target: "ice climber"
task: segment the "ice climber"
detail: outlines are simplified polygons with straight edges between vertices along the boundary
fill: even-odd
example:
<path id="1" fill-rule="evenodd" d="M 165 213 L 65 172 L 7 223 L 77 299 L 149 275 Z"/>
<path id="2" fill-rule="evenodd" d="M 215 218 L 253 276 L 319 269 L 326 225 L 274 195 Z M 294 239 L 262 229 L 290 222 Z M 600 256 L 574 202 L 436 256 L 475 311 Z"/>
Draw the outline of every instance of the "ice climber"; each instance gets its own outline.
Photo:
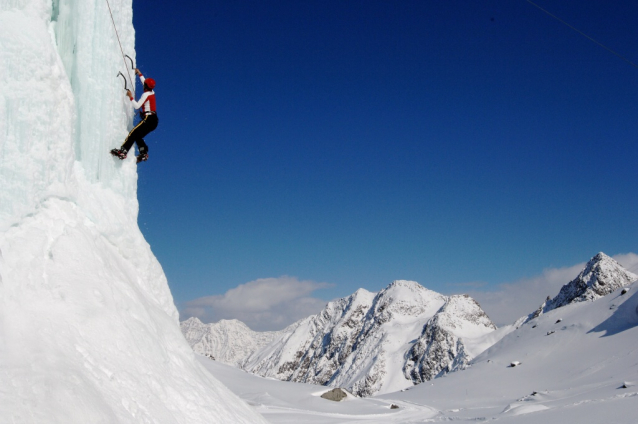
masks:
<path id="1" fill-rule="evenodd" d="M 134 143 L 136 143 L 139 151 L 137 158 L 137 163 L 148 160 L 148 147 L 143 138 L 157 128 L 158 122 L 158 118 L 156 112 L 156 107 L 155 94 L 153 90 L 155 86 L 155 81 L 151 78 L 145 78 L 141 72 L 136 67 L 135 72 L 139 77 L 144 87 L 144 93 L 136 103 L 135 99 L 130 90 L 125 91 L 127 95 L 136 109 L 140 109 L 140 116 L 142 120 L 128 135 L 120 149 L 115 149 L 111 150 L 111 154 L 123 160 Z"/>

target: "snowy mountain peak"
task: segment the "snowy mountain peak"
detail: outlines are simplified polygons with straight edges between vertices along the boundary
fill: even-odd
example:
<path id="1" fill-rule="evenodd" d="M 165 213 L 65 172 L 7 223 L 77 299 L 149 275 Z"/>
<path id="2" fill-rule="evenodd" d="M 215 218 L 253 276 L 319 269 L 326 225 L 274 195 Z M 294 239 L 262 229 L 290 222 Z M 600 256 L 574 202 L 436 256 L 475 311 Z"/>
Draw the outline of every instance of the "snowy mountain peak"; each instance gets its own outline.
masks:
<path id="1" fill-rule="evenodd" d="M 373 306 L 374 314 L 380 318 L 384 322 L 389 320 L 395 316 L 417 316 L 425 314 L 432 316 L 444 303 L 446 298 L 442 295 L 426 288 L 414 281 L 396 280 L 376 295 Z"/>
<path id="2" fill-rule="evenodd" d="M 191 317 L 186 320 L 181 322 L 181 325 L 184 326 L 190 327 L 191 326 L 203 325 L 202 321 L 198 318 L 196 317 Z"/>
<path id="3" fill-rule="evenodd" d="M 496 327 L 476 301 L 467 295 L 454 295 L 447 298 L 440 310 L 426 323 L 421 334 L 407 354 L 407 359 L 402 371 L 406 378 L 411 380 L 416 384 L 429 380 L 450 372 L 466 368 L 473 357 L 480 352 L 470 352 L 463 340 L 477 339 L 497 329 Z"/>
<path id="4" fill-rule="evenodd" d="M 528 320 L 538 317 L 542 314 L 571 303 L 595 300 L 606 295 L 611 293 L 619 288 L 626 286 L 630 284 L 638 279 L 637 275 L 626 270 L 615 260 L 602 252 L 600 252 L 590 259 L 590 260 L 576 278 L 562 287 L 558 295 L 552 299 L 549 299 L 538 308 L 538 310 L 529 316 Z"/>
<path id="5" fill-rule="evenodd" d="M 485 330 L 497 330 L 496 326 L 475 300 L 467 294 L 450 296 L 437 316 L 439 323 L 449 329 L 454 330 L 457 336 L 462 337 L 474 337 L 478 335 L 477 333 L 485 333 Z"/>
<path id="6" fill-rule="evenodd" d="M 586 265 L 585 269 L 577 276 L 588 284 L 587 285 L 596 291 L 603 292 L 599 288 L 608 284 L 612 284 L 616 281 L 625 280 L 629 279 L 633 281 L 637 279 L 637 275 L 627 271 L 615 260 L 602 252 L 598 252 Z"/>
<path id="7" fill-rule="evenodd" d="M 374 293 L 371 292 L 363 288 L 360 288 L 356 290 L 351 296 L 359 297 L 360 296 L 367 296 L 371 295 L 374 296 Z"/>
<path id="8" fill-rule="evenodd" d="M 361 289 L 349 296 L 329 302 L 320 313 L 302 320 L 285 329 L 266 346 L 255 351 L 239 366 L 258 375 L 296 382 L 302 382 L 346 388 L 360 396 L 368 396 L 402 389 L 454 369 L 462 369 L 473 356 L 464 346 L 461 339 L 481 336 L 494 330 L 493 324 L 473 299 L 465 295 L 447 297 L 428 289 L 413 281 L 396 280 L 377 294 Z M 415 379 L 404 367 L 413 368 L 416 362 L 419 367 L 426 360 L 431 369 L 437 369 L 434 374 L 422 373 Z M 211 346 L 190 342 L 197 351 L 215 356 L 213 342 L 222 338 L 218 335 L 208 335 Z M 426 347 L 438 341 L 437 337 L 443 333 L 453 349 L 442 348 L 439 344 L 426 352 Z M 220 328 L 209 324 L 209 331 L 221 332 Z M 229 345 L 238 341 L 227 337 L 223 342 Z M 446 349 L 446 355 L 435 355 L 442 349 Z M 410 351 L 418 343 L 421 350 Z M 183 322 L 183 330 L 192 325 Z M 423 337 L 426 327 L 430 331 Z M 428 337 L 434 333 L 434 339 Z"/>
<path id="9" fill-rule="evenodd" d="M 362 288 L 360 288 L 351 295 L 345 298 L 350 305 L 353 306 L 363 304 L 370 305 L 377 294 Z"/>
<path id="10" fill-rule="evenodd" d="M 425 288 L 417 282 L 409 280 L 395 280 L 383 290 L 390 290 L 396 288 L 401 288 L 401 287 L 405 288 L 409 290 L 420 290 Z"/>
<path id="11" fill-rule="evenodd" d="M 395 280 L 390 285 L 379 292 L 377 297 L 381 298 L 383 297 L 392 298 L 398 300 L 408 300 L 412 299 L 416 296 L 424 300 L 433 300 L 442 298 L 442 295 L 426 288 L 417 282 L 406 280 Z"/>

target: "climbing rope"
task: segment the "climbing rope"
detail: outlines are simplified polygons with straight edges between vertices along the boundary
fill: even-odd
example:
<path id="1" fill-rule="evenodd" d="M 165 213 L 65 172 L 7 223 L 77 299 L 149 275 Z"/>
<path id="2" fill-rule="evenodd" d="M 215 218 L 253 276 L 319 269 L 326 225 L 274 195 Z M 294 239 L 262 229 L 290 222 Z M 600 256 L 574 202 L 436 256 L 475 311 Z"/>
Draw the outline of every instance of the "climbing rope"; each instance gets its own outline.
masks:
<path id="1" fill-rule="evenodd" d="M 596 44 L 612 53 L 632 66 L 638 68 L 638 65 L 632 62 L 628 59 L 617 52 L 608 47 L 584 33 L 578 29 L 556 16 L 551 13 L 530 0 L 525 0 L 530 4 L 537 8 L 568 27 L 585 37 Z"/>
<path id="2" fill-rule="evenodd" d="M 113 26 L 115 31 L 119 46 L 128 76 L 132 84 L 132 88 L 131 91 L 135 97 L 135 85 L 133 79 L 132 79 L 126 63 L 126 57 L 129 57 L 124 53 L 117 28 L 114 20 L 112 11 L 110 5 L 109 0 L 106 0 L 107 5 L 111 18 Z M 132 59 L 129 58 L 133 64 Z M 125 89 L 126 87 L 126 80 L 125 82 Z"/>

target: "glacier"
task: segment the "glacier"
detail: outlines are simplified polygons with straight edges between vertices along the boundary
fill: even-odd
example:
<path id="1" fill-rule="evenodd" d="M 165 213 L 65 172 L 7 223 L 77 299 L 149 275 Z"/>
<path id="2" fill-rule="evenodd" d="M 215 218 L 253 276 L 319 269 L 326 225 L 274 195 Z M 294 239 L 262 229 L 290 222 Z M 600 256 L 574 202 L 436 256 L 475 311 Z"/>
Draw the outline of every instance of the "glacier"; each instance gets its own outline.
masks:
<path id="1" fill-rule="evenodd" d="M 180 332 L 177 312 L 163 271 L 138 227 L 137 170 L 133 157 L 121 162 L 107 154 L 111 148 L 119 146 L 133 124 L 133 111 L 116 73 L 126 73 L 106 1 L 66 0 L 0 0 L 0 376 L 0 416 L 2 422 L 93 423 L 262 423 L 266 421 L 203 369 Z M 109 0 L 124 51 L 135 60 L 132 0 Z"/>

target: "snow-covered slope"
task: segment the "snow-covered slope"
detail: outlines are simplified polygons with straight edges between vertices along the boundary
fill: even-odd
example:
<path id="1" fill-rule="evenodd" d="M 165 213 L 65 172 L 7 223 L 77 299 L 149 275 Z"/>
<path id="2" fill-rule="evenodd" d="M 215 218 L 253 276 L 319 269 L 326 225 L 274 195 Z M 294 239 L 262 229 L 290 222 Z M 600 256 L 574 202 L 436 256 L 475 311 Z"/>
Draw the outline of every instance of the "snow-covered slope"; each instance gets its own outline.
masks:
<path id="1" fill-rule="evenodd" d="M 243 364 L 244 360 L 252 354 L 270 343 L 283 332 L 279 331 L 265 332 L 253 331 L 245 324 L 237 320 L 221 320 L 217 323 L 205 324 L 194 316 L 180 323 L 182 332 L 189 344 L 195 352 L 201 355 L 208 356 L 223 363 L 239 367 Z"/>
<path id="2" fill-rule="evenodd" d="M 476 355 L 463 371 L 446 373 L 437 378 L 407 389 L 366 399 L 348 399 L 344 404 L 325 401 L 317 398 L 324 390 L 303 384 L 277 381 L 262 378 L 204 359 L 206 366 L 215 370 L 234 392 L 254 405 L 274 423 L 303 422 L 337 423 L 352 422 L 406 424 L 420 422 L 476 422 L 491 421 L 516 424 L 534 423 L 557 424 L 576 422 L 583 424 L 635 424 L 638 392 L 638 281 L 630 284 L 619 284 L 617 289 L 587 301 L 572 301 L 529 320 L 521 319 L 515 325 L 484 333 L 483 327 L 491 327 L 490 322 L 472 300 L 463 296 L 444 298 L 444 305 L 427 322 L 421 335 L 445 333 L 451 327 L 461 336 L 472 336 L 445 345 L 446 337 L 438 337 L 439 346 L 460 346 Z M 374 304 L 380 293 L 370 301 L 371 292 L 359 291 L 352 296 L 332 303 L 321 315 L 326 321 L 340 315 L 336 311 L 349 311 L 348 304 L 359 305 Z M 585 269 L 590 270 L 607 261 L 603 255 L 597 255 Z M 596 277 L 601 286 L 609 286 L 620 279 Z M 614 266 L 612 274 L 598 272 L 598 275 L 631 275 Z M 272 344 L 270 354 L 286 346 L 286 339 L 282 337 L 280 345 Z M 299 328 L 310 328 L 311 317 L 298 323 Z M 352 325 L 367 318 L 363 318 L 345 321 Z M 398 310 L 410 310 L 409 304 L 403 304 Z M 359 324 L 357 331 L 361 332 L 366 324 Z M 387 307 L 376 309 L 387 310 L 390 303 L 380 302 Z M 446 349 L 434 349 L 447 354 Z"/>
<path id="3" fill-rule="evenodd" d="M 263 378 L 243 371 L 239 369 L 201 356 L 200 362 L 207 368 L 235 393 L 252 405 L 272 423 L 301 424 L 311 423 L 320 424 L 342 424 L 360 422 L 368 424 L 421 423 L 438 415 L 439 411 L 433 408 L 402 404 L 400 409 L 391 408 L 394 401 L 372 397 L 362 398 L 350 396 L 339 402 L 322 399 L 320 395 L 332 389 L 325 387 L 309 384 L 280 381 L 270 378 Z"/>
<path id="4" fill-rule="evenodd" d="M 77 0 L 0 0 L 0 209 L 0 421 L 15 423 L 257 423 L 265 421 L 203 369 L 179 331 L 178 316 L 163 272 L 137 226 L 136 168 L 132 158 L 122 163 L 108 156 L 109 149 L 120 144 L 132 124 L 133 111 L 115 75 L 124 69 L 106 3 Z M 131 0 L 110 0 L 124 49 L 135 59 Z"/>
<path id="5" fill-rule="evenodd" d="M 496 419 L 500 423 L 534 423 L 541 422 L 549 424 L 570 422 L 587 423 L 637 423 L 638 386 L 638 283 L 632 283 L 625 294 L 619 289 L 592 302 L 575 302 L 543 314 L 513 331 L 473 360 L 469 368 L 412 388 L 406 392 L 380 396 L 386 399 L 410 404 L 425 405 L 439 410 L 438 421 L 482 421 Z M 512 367 L 513 361 L 521 364 Z"/>
<path id="6" fill-rule="evenodd" d="M 638 398 L 638 283 L 627 286 L 628 292 L 623 295 L 621 289 L 595 301 L 574 303 L 549 312 L 520 327 L 473 360 L 471 367 L 459 372 L 454 372 L 403 391 L 366 398 L 349 398 L 343 402 L 325 401 L 318 396 L 328 388 L 261 378 L 206 358 L 199 359 L 235 392 L 265 415 L 272 424 L 299 423 L 341 424 L 359 422 L 369 424 L 407 424 L 431 422 L 458 422 L 462 423 L 493 422 L 501 424 L 563 424 L 567 423 L 590 424 L 635 424 Z M 512 368 L 513 361 L 521 363 Z"/>
<path id="7" fill-rule="evenodd" d="M 427 289 L 412 281 L 396 281 L 377 294 L 361 289 L 352 295 L 329 303 L 321 313 L 307 318 L 286 329 L 280 337 L 248 358 L 243 368 L 255 374 L 284 380 L 348 388 L 356 395 L 365 396 L 403 389 L 454 369 L 463 368 L 476 352 L 456 348 L 463 345 L 461 338 L 476 338 L 491 332 L 496 328 L 476 302 L 466 296 L 447 297 Z M 445 333 L 454 349 L 441 345 L 438 336 L 426 340 L 423 335 L 428 328 L 439 334 Z M 429 362 L 438 371 L 434 373 L 411 372 L 416 368 L 424 369 L 423 362 Z M 432 348 L 417 350 L 416 345 Z M 446 356 L 439 355 L 439 350 L 446 350 Z"/>
<path id="8" fill-rule="evenodd" d="M 558 295 L 552 299 L 548 298 L 535 312 L 528 317 L 528 320 L 538 317 L 542 314 L 571 303 L 595 300 L 608 294 L 637 280 L 638 276 L 626 270 L 615 260 L 601 252 L 592 258 L 578 276 L 573 280 L 562 287 Z"/>

